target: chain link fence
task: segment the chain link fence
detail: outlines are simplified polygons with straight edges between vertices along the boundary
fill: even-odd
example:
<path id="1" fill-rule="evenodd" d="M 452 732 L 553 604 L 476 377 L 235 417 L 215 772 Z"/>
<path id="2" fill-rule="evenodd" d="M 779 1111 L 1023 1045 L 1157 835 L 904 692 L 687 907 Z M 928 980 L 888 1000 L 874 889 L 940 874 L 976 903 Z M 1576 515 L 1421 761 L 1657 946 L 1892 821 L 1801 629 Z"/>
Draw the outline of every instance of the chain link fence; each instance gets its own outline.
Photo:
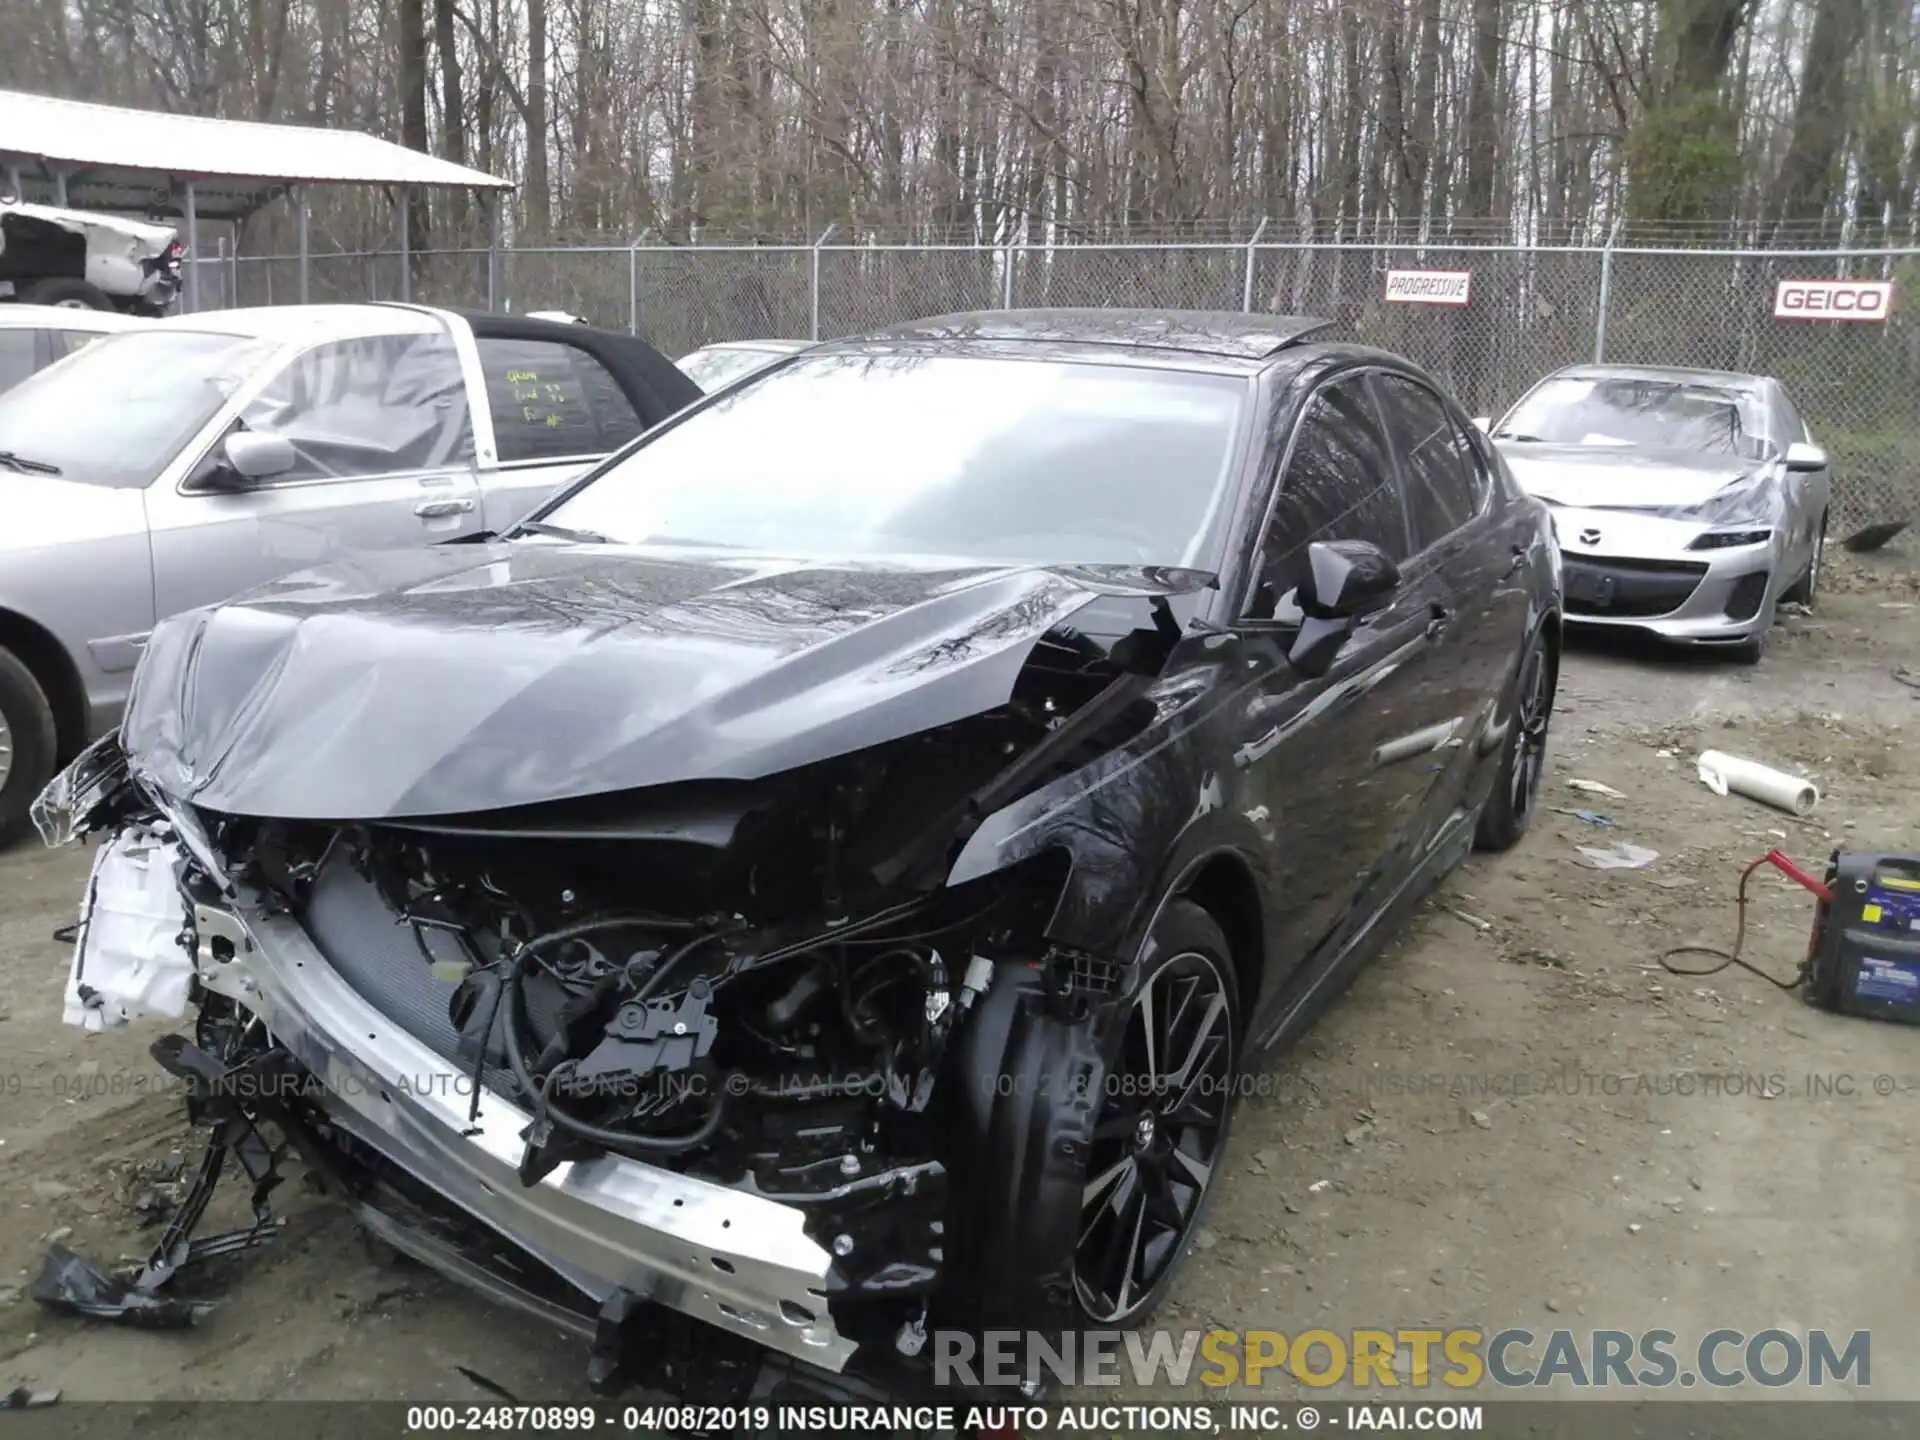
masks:
<path id="1" fill-rule="evenodd" d="M 945 246 L 864 245 L 626 246 L 509 248 L 494 279 L 484 250 L 431 252 L 411 257 L 411 298 L 457 308 L 558 309 L 641 335 L 672 356 L 718 340 L 835 337 L 939 313 L 1005 307 L 1059 306 L 1200 308 L 1317 315 L 1335 322 L 1336 334 L 1407 355 L 1437 375 L 1474 414 L 1498 415 L 1546 372 L 1577 361 L 1670 364 L 1774 374 L 1784 382 L 1834 460 L 1836 535 L 1881 522 L 1920 521 L 1920 315 L 1900 302 L 1920 291 L 1920 250 L 1797 251 L 1259 243 L 1232 244 Z M 1892 280 L 1896 299 L 1885 321 L 1848 323 L 1774 319 L 1773 302 L 1780 279 Z M 302 298 L 296 258 L 222 256 L 201 261 L 203 305 L 289 303 Z M 305 293 L 312 302 L 401 298 L 403 261 L 394 251 L 311 256 Z M 1471 303 L 1460 307 L 1386 302 L 1386 272 L 1401 269 L 1470 271 Z"/>

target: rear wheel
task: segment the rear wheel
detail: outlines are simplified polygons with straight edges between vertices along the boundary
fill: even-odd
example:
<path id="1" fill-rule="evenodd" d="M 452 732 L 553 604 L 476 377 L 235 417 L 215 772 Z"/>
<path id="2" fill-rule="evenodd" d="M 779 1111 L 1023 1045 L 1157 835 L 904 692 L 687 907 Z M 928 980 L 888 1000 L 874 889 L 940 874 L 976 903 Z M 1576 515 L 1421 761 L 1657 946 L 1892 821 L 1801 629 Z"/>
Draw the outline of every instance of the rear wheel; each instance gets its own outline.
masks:
<path id="1" fill-rule="evenodd" d="M 66 277 L 49 277 L 30 283 L 19 293 L 18 299 L 25 303 L 47 305 L 55 307 L 111 311 L 116 308 L 110 297 L 96 286 L 82 279 Z"/>
<path id="2" fill-rule="evenodd" d="M 0 846 L 7 844 L 25 830 L 30 806 L 53 772 L 57 754 L 57 736 L 53 711 L 32 672 L 11 652 L 0 647 Z"/>
<path id="3" fill-rule="evenodd" d="M 1238 1054 L 1240 1015 L 1230 948 L 1216 921 L 1197 903 L 1176 898 L 1165 905 L 1145 944 L 1134 991 L 1107 1041 L 1106 1087 L 1098 1100 L 1083 1187 L 1072 1278 L 1079 1308 L 1085 1320 L 1103 1326 L 1130 1324 L 1146 1314 L 1164 1293 L 1200 1219 L 1223 1160 Z"/>
<path id="4" fill-rule="evenodd" d="M 1536 629 L 1522 658 L 1509 713 L 1509 728 L 1492 794 L 1483 808 L 1476 828 L 1475 843 L 1479 849 L 1496 851 L 1511 848 L 1527 832 L 1536 809 L 1545 768 L 1546 745 L 1557 684 L 1557 660 L 1544 634 Z"/>

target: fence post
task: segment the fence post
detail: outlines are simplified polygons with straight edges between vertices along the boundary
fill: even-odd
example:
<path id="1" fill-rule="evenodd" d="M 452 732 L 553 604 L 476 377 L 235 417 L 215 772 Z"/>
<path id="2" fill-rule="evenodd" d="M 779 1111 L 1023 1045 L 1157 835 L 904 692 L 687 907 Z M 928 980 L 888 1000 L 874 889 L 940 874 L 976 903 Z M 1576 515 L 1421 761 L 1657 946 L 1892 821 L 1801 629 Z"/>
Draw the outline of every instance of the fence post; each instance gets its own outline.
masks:
<path id="1" fill-rule="evenodd" d="M 821 289 L 821 249 L 837 227 L 830 223 L 813 244 L 811 256 L 810 339 L 817 341 L 820 337 Z"/>
<path id="2" fill-rule="evenodd" d="M 1595 364 L 1604 363 L 1610 302 L 1612 262 L 1614 248 L 1620 231 L 1620 223 L 1617 219 L 1609 232 L 1601 253 L 1601 267 L 1597 305 L 1594 359 Z"/>
<path id="3" fill-rule="evenodd" d="M 630 309 L 629 321 L 630 335 L 638 336 L 638 279 L 637 256 L 638 249 L 645 244 L 652 232 L 650 227 L 641 232 L 631 244 L 629 248 L 629 287 Z"/>
<path id="4" fill-rule="evenodd" d="M 1253 309 L 1256 263 L 1256 248 L 1268 224 L 1268 219 L 1263 215 L 1247 245 L 1243 291 L 1243 313 L 1251 313 Z"/>
<path id="5" fill-rule="evenodd" d="M 1002 309 L 1011 310 L 1014 306 L 1016 283 L 1015 267 L 1017 262 L 1017 252 L 1015 244 L 1010 240 L 1003 249 L 1004 265 L 1002 287 Z"/>
<path id="6" fill-rule="evenodd" d="M 295 201 L 297 228 L 298 262 L 298 302 L 303 305 L 309 303 L 310 293 L 309 270 L 309 208 L 306 186 L 296 188 Z"/>
<path id="7" fill-rule="evenodd" d="M 184 217 L 186 228 L 187 259 L 186 276 L 186 313 L 197 313 L 200 309 L 200 263 L 197 208 L 194 184 L 190 180 L 184 187 Z"/>
<path id="8" fill-rule="evenodd" d="M 409 187 L 403 185 L 398 190 L 399 299 L 403 304 L 411 302 L 411 275 L 412 261 L 409 236 L 411 195 Z"/>
<path id="9" fill-rule="evenodd" d="M 507 303 L 504 249 L 504 218 L 505 201 L 502 191 L 495 189 L 487 192 L 488 228 L 487 283 L 489 313 L 499 313 Z"/>
<path id="10" fill-rule="evenodd" d="M 228 243 L 225 235 L 216 238 L 217 272 L 220 278 L 220 283 L 223 288 L 229 284 L 230 270 Z M 232 308 L 233 304 L 231 292 L 228 292 L 224 308 Z"/>

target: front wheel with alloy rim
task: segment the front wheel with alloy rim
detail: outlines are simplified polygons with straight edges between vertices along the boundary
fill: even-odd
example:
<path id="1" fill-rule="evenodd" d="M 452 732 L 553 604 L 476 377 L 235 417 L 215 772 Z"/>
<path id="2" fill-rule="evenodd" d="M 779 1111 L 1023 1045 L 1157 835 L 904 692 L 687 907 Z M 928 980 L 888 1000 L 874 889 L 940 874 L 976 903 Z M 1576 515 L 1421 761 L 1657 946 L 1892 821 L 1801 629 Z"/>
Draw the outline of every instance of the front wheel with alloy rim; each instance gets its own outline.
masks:
<path id="1" fill-rule="evenodd" d="M 1557 685 L 1557 656 L 1543 633 L 1537 630 L 1529 640 L 1518 671 L 1509 714 L 1508 729 L 1493 790 L 1481 812 L 1475 835 L 1477 848 L 1497 851 L 1511 848 L 1526 832 L 1536 810 L 1545 769 L 1548 735 Z"/>
<path id="2" fill-rule="evenodd" d="M 1073 1286 L 1082 1315 L 1097 1326 L 1125 1325 L 1144 1315 L 1163 1294 L 1198 1223 L 1220 1169 L 1237 1074 L 1240 1015 L 1234 968 L 1225 935 L 1205 909 L 1186 899 L 1169 900 L 1148 935 L 1131 995 L 1106 1038 L 1106 1083 L 1098 1103 L 1083 1187 Z"/>
<path id="3" fill-rule="evenodd" d="M 1812 547 L 1806 570 L 1800 579 L 1782 595 L 1782 600 L 1803 605 L 1810 609 L 1814 606 L 1817 597 L 1823 552 L 1829 517 L 1823 513 Z"/>
<path id="4" fill-rule="evenodd" d="M 57 738 L 53 711 L 32 672 L 12 652 L 0 647 L 0 846 L 6 845 L 26 829 L 30 806 L 54 770 L 57 753 Z"/>

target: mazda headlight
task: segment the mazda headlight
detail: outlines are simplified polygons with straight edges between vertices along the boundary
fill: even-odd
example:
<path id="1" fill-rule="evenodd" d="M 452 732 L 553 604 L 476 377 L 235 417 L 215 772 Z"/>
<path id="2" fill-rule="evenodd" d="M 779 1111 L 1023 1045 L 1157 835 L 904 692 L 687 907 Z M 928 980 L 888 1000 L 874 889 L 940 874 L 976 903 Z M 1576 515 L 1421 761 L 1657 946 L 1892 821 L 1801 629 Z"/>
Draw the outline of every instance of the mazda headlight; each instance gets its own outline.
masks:
<path id="1" fill-rule="evenodd" d="M 1765 543 L 1771 539 L 1773 531 L 1769 528 L 1711 531 L 1696 538 L 1686 547 L 1691 551 L 1717 550 Z"/>

